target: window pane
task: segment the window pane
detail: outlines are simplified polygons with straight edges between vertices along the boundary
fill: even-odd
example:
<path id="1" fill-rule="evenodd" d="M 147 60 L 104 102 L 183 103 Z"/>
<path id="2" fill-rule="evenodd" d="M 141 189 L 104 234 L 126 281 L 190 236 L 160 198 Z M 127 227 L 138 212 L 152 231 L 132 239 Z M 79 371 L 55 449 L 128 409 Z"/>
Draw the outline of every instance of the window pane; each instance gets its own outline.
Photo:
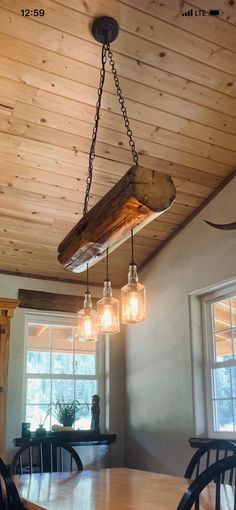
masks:
<path id="1" fill-rule="evenodd" d="M 214 398 L 227 398 L 231 397 L 231 386 L 230 371 L 230 367 L 225 367 L 221 368 L 218 368 L 213 370 L 214 390 Z"/>
<path id="2" fill-rule="evenodd" d="M 48 379 L 34 379 L 28 378 L 27 381 L 27 404 L 34 404 L 32 403 L 43 404 L 50 403 L 51 391 L 51 381 Z"/>
<path id="3" fill-rule="evenodd" d="M 75 354 L 75 374 L 86 375 L 95 375 L 96 371 L 96 364 L 95 353 L 93 354 Z"/>
<path id="4" fill-rule="evenodd" d="M 66 353 L 62 352 L 57 353 L 53 352 L 52 355 L 52 373 L 57 374 L 73 374 L 73 354 Z"/>
<path id="5" fill-rule="evenodd" d="M 30 430 L 34 430 L 39 427 L 39 425 L 43 424 L 43 425 L 48 431 L 50 428 L 50 415 L 47 416 L 48 410 L 49 410 L 48 405 L 27 405 L 26 408 L 26 421 L 31 423 L 30 424 Z"/>
<path id="6" fill-rule="evenodd" d="M 231 337 L 231 330 L 223 332 L 214 335 L 215 349 L 216 357 L 216 361 L 225 361 L 233 358 L 232 340 Z"/>
<path id="7" fill-rule="evenodd" d="M 46 373 L 50 373 L 50 352 L 46 352 L 28 351 L 27 354 L 27 372 L 30 373 L 39 374 Z"/>
<path id="8" fill-rule="evenodd" d="M 30 324 L 28 327 L 28 350 L 45 351 L 50 350 L 50 327 L 46 324 Z"/>
<path id="9" fill-rule="evenodd" d="M 232 326 L 236 327 L 236 297 L 233 297 L 231 300 L 231 306 L 232 322 Z"/>
<path id="10" fill-rule="evenodd" d="M 74 400 L 74 382 L 73 380 L 65 379 L 56 379 L 52 381 L 52 402 L 54 403 L 59 400 L 61 401 L 68 402 Z"/>
<path id="11" fill-rule="evenodd" d="M 90 406 L 92 400 L 92 396 L 97 393 L 97 380 L 81 380 L 76 382 L 76 399 L 82 404 L 86 404 L 81 406 L 81 410 L 80 417 L 76 423 L 76 428 L 84 429 L 86 430 L 90 429 L 91 423 L 91 404 Z"/>
<path id="12" fill-rule="evenodd" d="M 51 329 L 52 347 L 52 351 L 58 352 L 60 351 L 72 353 L 73 351 L 73 331 L 72 327 L 56 326 L 52 326 Z"/>
<path id="13" fill-rule="evenodd" d="M 229 299 L 213 304 L 213 311 L 214 311 L 213 315 L 214 319 L 213 318 L 214 331 L 218 332 L 219 331 L 230 329 L 231 325 L 230 314 L 230 301 Z"/>
<path id="14" fill-rule="evenodd" d="M 215 401 L 214 402 L 214 430 L 217 431 L 233 431 L 234 429 L 233 414 L 233 401 L 231 400 L 217 400 Z"/>
<path id="15" fill-rule="evenodd" d="M 77 380 L 76 383 L 76 389 L 75 398 L 81 403 L 91 403 L 92 399 L 92 396 L 97 393 L 97 381 L 95 380 Z"/>
<path id="16" fill-rule="evenodd" d="M 232 366 L 234 367 L 231 367 L 231 372 L 232 388 L 232 396 L 235 397 L 236 397 L 236 366 Z"/>

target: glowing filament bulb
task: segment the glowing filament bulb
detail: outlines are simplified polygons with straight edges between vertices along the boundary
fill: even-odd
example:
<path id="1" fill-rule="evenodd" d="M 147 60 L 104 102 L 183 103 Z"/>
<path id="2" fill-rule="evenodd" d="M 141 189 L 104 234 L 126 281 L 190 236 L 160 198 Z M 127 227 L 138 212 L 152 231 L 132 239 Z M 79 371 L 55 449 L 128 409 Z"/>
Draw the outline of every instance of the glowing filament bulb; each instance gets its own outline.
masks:
<path id="1" fill-rule="evenodd" d="M 131 316 L 134 320 L 138 316 L 139 308 L 139 301 L 136 295 L 135 294 L 130 297 L 130 310 Z"/>
<path id="2" fill-rule="evenodd" d="M 103 320 L 102 318 L 103 326 L 106 328 L 110 328 L 112 325 L 112 314 L 110 308 L 105 308 L 103 315 Z"/>
<path id="3" fill-rule="evenodd" d="M 92 326 L 91 321 L 88 317 L 85 321 L 85 334 L 87 338 L 90 338 L 92 334 Z"/>

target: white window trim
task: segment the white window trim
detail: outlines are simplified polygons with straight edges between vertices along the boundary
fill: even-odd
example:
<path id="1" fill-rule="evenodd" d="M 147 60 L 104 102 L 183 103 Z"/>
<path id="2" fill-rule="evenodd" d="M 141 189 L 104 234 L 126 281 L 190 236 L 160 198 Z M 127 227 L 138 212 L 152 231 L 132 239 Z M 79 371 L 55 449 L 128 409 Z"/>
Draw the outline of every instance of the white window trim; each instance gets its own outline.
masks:
<path id="1" fill-rule="evenodd" d="M 66 326 L 70 325 L 74 327 L 76 324 L 77 318 L 77 314 L 61 312 L 47 312 L 34 310 L 34 312 L 31 309 L 25 310 L 25 321 L 24 344 L 24 364 L 23 387 L 23 398 L 22 421 L 26 421 L 26 403 L 27 381 L 27 344 L 28 340 L 27 335 L 29 323 L 41 324 L 43 320 L 44 322 L 50 325 L 62 325 Z M 98 349 L 96 360 L 98 366 L 96 366 L 96 376 L 89 375 L 91 376 L 84 375 L 76 376 L 73 374 L 63 375 L 63 379 L 72 379 L 77 380 L 88 379 L 93 379 L 98 381 L 98 385 L 97 392 L 100 398 L 100 429 L 103 430 L 106 422 L 105 417 L 105 342 L 104 336 L 101 336 L 96 344 L 96 348 Z M 42 374 L 32 374 L 31 378 L 45 378 Z M 58 378 L 61 378 L 61 374 L 58 373 Z M 55 380 L 57 377 L 55 374 Z"/>
<path id="2" fill-rule="evenodd" d="M 214 291 L 207 295 L 201 297 L 202 312 L 203 340 L 204 360 L 205 386 L 206 414 L 207 426 L 207 436 L 214 438 L 236 439 L 236 432 L 232 431 L 231 432 L 221 431 L 214 431 L 213 419 L 212 398 L 211 368 L 222 366 L 222 367 L 231 365 L 232 366 L 236 366 L 236 360 L 231 362 L 223 362 L 213 363 L 214 358 L 212 350 L 213 348 L 211 337 L 212 336 L 211 321 L 212 316 L 211 313 L 211 305 L 216 302 L 230 298 L 236 295 L 236 285 L 231 285 L 219 290 Z"/>

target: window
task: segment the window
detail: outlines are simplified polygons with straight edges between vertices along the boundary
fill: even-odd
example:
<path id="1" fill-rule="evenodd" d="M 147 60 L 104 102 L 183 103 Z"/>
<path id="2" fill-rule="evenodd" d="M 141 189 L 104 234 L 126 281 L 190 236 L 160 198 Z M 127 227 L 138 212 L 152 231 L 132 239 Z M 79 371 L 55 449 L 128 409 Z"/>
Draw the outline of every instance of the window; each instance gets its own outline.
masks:
<path id="1" fill-rule="evenodd" d="M 208 431 L 209 435 L 236 437 L 236 288 L 233 292 L 223 293 L 218 292 L 203 298 L 203 308 L 205 319 L 205 354 L 204 352 L 205 362 L 206 396 Z"/>
<path id="2" fill-rule="evenodd" d="M 31 422 L 31 430 L 35 430 L 43 422 L 46 429 L 50 431 L 52 424 L 58 423 L 54 415 L 54 405 L 58 400 L 66 402 L 77 400 L 82 404 L 80 416 L 75 424 L 75 428 L 90 429 L 91 417 L 90 405 L 93 394 L 103 395 L 102 381 L 102 363 L 101 342 L 80 342 L 77 337 L 76 317 L 69 316 L 28 314 L 26 320 L 26 380 L 25 403 L 25 421 Z"/>

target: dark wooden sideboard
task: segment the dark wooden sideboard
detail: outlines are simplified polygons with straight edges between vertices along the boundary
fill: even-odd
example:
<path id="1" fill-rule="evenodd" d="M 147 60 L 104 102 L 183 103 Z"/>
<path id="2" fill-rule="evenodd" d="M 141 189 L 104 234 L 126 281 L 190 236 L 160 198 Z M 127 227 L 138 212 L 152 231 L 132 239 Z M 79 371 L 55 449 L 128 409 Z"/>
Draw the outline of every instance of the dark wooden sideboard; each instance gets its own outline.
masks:
<path id="1" fill-rule="evenodd" d="M 53 441 L 62 441 L 69 444 L 73 446 L 88 445 L 86 446 L 95 445 L 109 445 L 115 442 L 117 435 L 115 434 L 96 434 L 90 431 L 69 431 L 65 432 L 48 432 L 46 436 L 41 437 L 37 437 L 34 432 L 30 437 L 22 437 L 14 439 L 15 446 L 21 447 L 22 446 L 27 446 L 33 443 L 38 440 L 42 441 L 42 443 L 46 444 Z"/>

